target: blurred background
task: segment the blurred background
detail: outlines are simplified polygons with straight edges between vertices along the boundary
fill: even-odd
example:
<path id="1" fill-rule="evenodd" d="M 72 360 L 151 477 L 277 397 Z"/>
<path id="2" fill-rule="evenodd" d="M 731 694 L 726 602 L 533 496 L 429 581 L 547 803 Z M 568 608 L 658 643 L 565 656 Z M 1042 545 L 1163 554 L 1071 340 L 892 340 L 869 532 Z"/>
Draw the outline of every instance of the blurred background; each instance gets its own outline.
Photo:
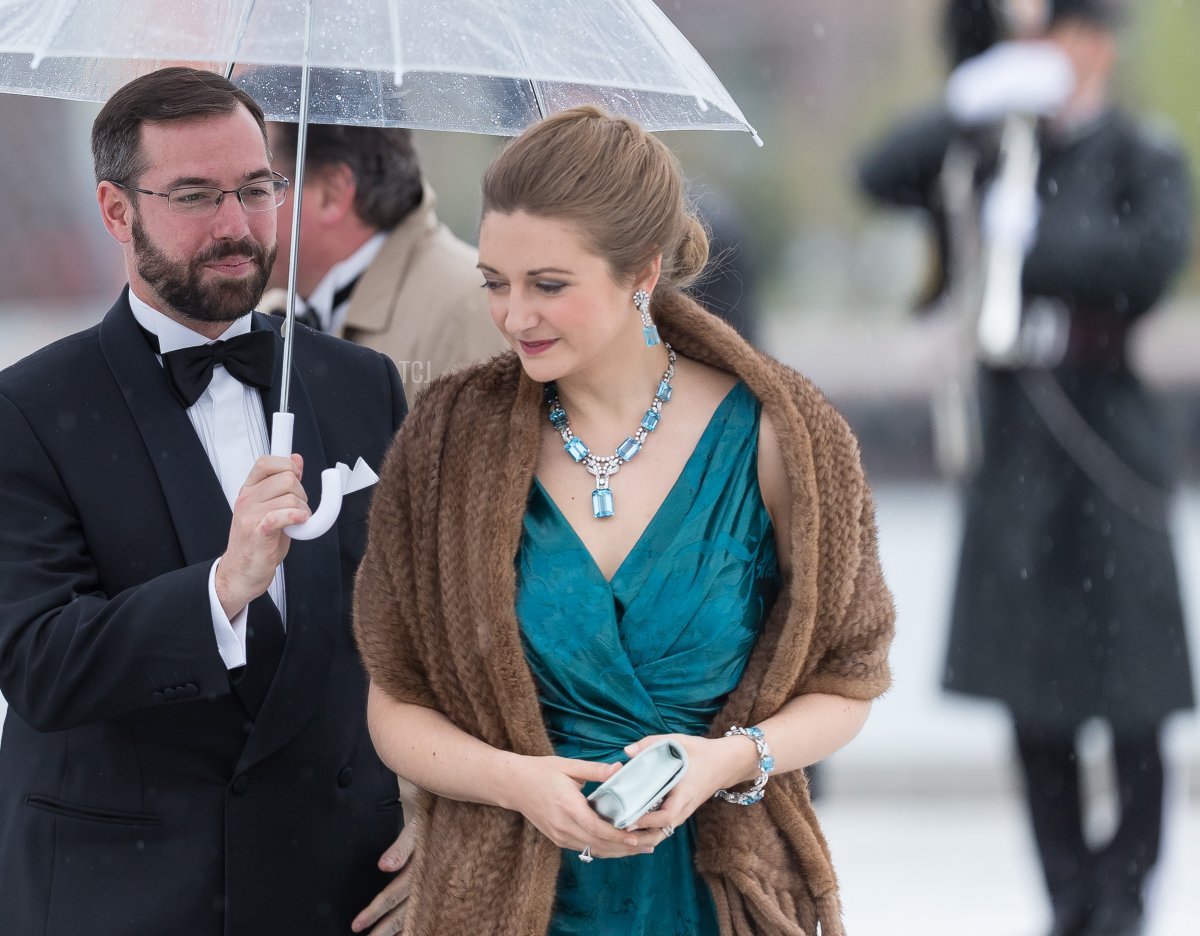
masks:
<path id="1" fill-rule="evenodd" d="M 947 64 L 936 38 L 943 0 L 659 0 L 664 10 L 712 66 L 766 143 L 761 150 L 744 133 L 667 133 L 705 210 L 734 219 L 741 231 L 740 255 L 753 267 L 758 343 L 814 379 L 846 414 L 859 436 L 876 494 L 884 567 L 899 607 L 893 690 L 877 706 L 862 736 L 825 767 L 819 806 L 843 884 L 848 929 L 856 933 L 1033 934 L 1050 920 L 1017 788 L 1006 719 L 998 709 L 942 695 L 939 680 L 959 526 L 956 486 L 938 475 L 932 456 L 928 397 L 949 339 L 942 324 L 910 315 L 930 258 L 930 237 L 919 216 L 874 209 L 857 194 L 853 178 L 856 155 L 899 114 L 937 95 Z M 50 341 L 99 320 L 124 282 L 119 253 L 102 229 L 94 203 L 87 135 L 96 106 L 0 95 L 0 367 Z M 1136 357 L 1176 431 L 1181 484 L 1173 515 L 1194 656 L 1200 644 L 1200 266 L 1194 258 L 1177 287 L 1137 333 Z M 1200 180 L 1200 5 L 1189 0 L 1136 0 L 1124 38 L 1117 97 L 1144 115 L 1156 115 L 1174 127 Z M 1149 936 L 1191 936 L 1200 913 L 1200 721 L 1190 714 L 1169 724 L 1168 749 L 1173 769 L 1164 858 L 1155 886 Z M 499 139 L 418 132 L 423 167 L 439 197 L 439 214 L 461 238 L 476 241 L 479 178 Z M 1111 812 L 1100 808 L 1088 824 L 1098 837 L 1112 824 Z M 1107 790 L 1112 781 L 1096 768 L 1088 781 Z M 1106 741 L 1098 727 L 1088 742 L 1098 753 Z"/>

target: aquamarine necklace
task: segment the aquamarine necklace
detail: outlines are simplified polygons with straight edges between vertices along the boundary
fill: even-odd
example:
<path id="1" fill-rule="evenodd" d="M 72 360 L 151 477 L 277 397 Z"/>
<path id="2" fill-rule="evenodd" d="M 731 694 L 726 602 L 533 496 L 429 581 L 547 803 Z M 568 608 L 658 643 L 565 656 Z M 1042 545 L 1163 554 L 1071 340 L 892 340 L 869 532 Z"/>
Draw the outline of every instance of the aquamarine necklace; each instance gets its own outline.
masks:
<path id="1" fill-rule="evenodd" d="M 668 343 L 662 342 L 668 354 L 668 365 L 647 411 L 635 433 L 624 440 L 612 455 L 598 456 L 591 452 L 586 444 L 572 432 L 566 412 L 558 398 L 556 384 L 552 382 L 545 385 L 545 398 L 549 408 L 549 420 L 564 440 L 564 449 L 575 462 L 581 464 L 596 480 L 596 487 L 592 493 L 592 505 L 594 517 L 600 519 L 611 517 L 614 512 L 613 494 L 609 486 L 609 478 L 620 470 L 621 465 L 630 461 L 642 448 L 650 432 L 654 431 L 659 423 L 662 407 L 671 397 L 676 354 Z"/>

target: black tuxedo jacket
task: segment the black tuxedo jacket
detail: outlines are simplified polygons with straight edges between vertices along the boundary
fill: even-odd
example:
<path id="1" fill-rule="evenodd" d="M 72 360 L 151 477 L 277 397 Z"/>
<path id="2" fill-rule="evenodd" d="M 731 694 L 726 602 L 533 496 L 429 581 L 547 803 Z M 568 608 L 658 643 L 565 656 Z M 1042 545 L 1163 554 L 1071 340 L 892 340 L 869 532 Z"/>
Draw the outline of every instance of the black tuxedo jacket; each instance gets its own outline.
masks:
<path id="1" fill-rule="evenodd" d="M 374 863 L 400 830 L 397 784 L 375 755 L 365 724 L 366 680 L 353 644 L 350 617 L 353 576 L 365 546 L 369 489 L 346 496 L 336 529 L 311 542 L 292 542 L 285 564 L 288 632 L 279 668 L 256 718 L 243 707 L 217 650 L 206 589 L 210 566 L 226 547 L 231 513 L 205 451 L 122 295 L 98 326 L 58 342 L 0 373 L 0 689 L 10 704 L 0 748 L 0 931 L 43 936 L 89 932 L 104 936 L 346 934 L 352 918 L 386 882 Z M 295 416 L 294 449 L 305 457 L 304 486 L 314 506 L 320 499 L 320 469 L 362 457 L 376 470 L 406 410 L 399 376 L 389 358 L 300 326 L 295 341 L 290 407 Z M 277 339 L 275 390 L 263 394 L 267 418 L 278 406 L 283 339 Z M 278 329 L 280 322 L 255 314 L 254 329 Z"/>

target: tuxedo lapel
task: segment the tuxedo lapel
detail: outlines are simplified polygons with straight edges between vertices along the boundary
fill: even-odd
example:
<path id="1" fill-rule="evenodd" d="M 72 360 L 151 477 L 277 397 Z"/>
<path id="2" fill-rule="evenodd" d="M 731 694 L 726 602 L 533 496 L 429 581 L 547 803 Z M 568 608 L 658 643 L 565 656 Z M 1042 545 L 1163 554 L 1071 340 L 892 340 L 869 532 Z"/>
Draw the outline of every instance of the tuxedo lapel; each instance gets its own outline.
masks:
<path id="1" fill-rule="evenodd" d="M 160 483 L 186 565 L 219 558 L 227 546 L 232 513 L 208 457 L 185 410 L 172 395 L 164 373 L 131 312 L 124 293 L 100 324 L 101 350 L 133 416 Z M 336 529 L 315 540 L 292 542 L 285 564 L 287 625 L 282 658 L 241 756 L 241 770 L 283 746 L 303 725 L 315 709 L 330 668 L 335 629 L 341 627 L 342 602 L 340 560 Z M 304 457 L 303 485 L 314 508 L 320 497 L 320 472 L 327 464 L 313 407 L 298 373 L 293 369 L 290 407 L 295 416 L 293 449 Z M 268 422 L 279 404 L 283 339 L 277 338 L 273 386 L 262 398 Z M 266 317 L 255 314 L 253 328 L 272 328 Z"/>
<path id="2" fill-rule="evenodd" d="M 312 541 L 292 541 L 284 564 L 286 593 L 286 634 L 282 658 L 238 765 L 242 771 L 287 743 L 310 718 L 320 700 L 333 655 L 335 630 L 342 626 L 342 591 L 339 545 L 335 528 Z M 304 463 L 303 485 L 313 510 L 319 502 L 322 470 L 331 466 L 325 454 L 313 406 L 295 366 L 291 376 L 289 407 L 294 416 L 293 451 L 301 455 Z M 255 313 L 253 327 L 273 329 L 277 334 L 275 374 L 271 389 L 264 396 L 268 426 L 279 407 L 283 354 L 276 321 Z"/>
<path id="3" fill-rule="evenodd" d="M 187 565 L 216 560 L 226 549 L 232 515 L 212 465 L 185 410 L 171 393 L 165 374 L 131 312 L 126 291 L 108 313 L 99 328 L 100 348 L 131 412 L 156 473 Z"/>

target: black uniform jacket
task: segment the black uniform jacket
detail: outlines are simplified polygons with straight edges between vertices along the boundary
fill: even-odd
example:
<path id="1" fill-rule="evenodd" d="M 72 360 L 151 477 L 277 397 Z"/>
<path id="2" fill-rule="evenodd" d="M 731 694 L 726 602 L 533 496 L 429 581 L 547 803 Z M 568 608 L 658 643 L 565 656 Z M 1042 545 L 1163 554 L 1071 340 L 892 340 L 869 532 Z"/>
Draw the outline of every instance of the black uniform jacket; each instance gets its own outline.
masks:
<path id="1" fill-rule="evenodd" d="M 1169 517 L 1171 444 L 1161 409 L 1130 367 L 1128 344 L 1135 327 L 1159 300 L 1190 256 L 1193 197 L 1186 162 L 1171 138 L 1112 109 L 1068 134 L 1040 133 L 1038 232 L 1022 267 L 1025 303 L 1053 302 L 1070 316 L 1066 356 L 1054 366 L 980 367 L 977 381 L 983 459 L 965 489 L 963 540 L 952 614 L 944 684 L 954 691 L 1001 700 L 1023 721 L 1064 729 L 1097 715 L 1124 729 L 1144 729 L 1193 704 L 1192 678 Z M 977 189 L 982 195 L 996 167 L 994 131 L 960 136 L 944 110 L 934 108 L 902 123 L 861 163 L 860 174 L 864 190 L 888 202 L 924 207 L 946 234 L 938 178 L 949 142 L 957 138 L 977 150 Z"/>
<path id="2" fill-rule="evenodd" d="M 0 688 L 9 703 L 0 756 L 0 931 L 45 936 L 82 932 L 135 936 L 349 932 L 349 922 L 386 881 L 374 864 L 398 832 L 397 786 L 374 752 L 365 725 L 366 681 L 350 635 L 350 599 L 354 573 L 365 546 L 369 489 L 346 496 L 336 528 L 314 541 L 292 543 L 285 563 L 287 627 L 282 660 L 256 718 L 244 708 L 216 648 L 207 589 L 210 567 L 226 547 L 232 513 L 185 409 L 175 400 L 123 294 L 98 326 L 52 345 L 0 373 Z M 320 499 L 320 469 L 362 457 L 375 469 L 406 411 L 400 381 L 391 361 L 374 352 L 298 327 L 290 396 L 295 420 L 294 449 L 305 458 L 304 484 L 312 505 Z M 262 395 L 267 415 L 278 409 L 283 340 L 277 338 L 275 387 Z M 255 313 L 255 330 L 280 326 Z"/>
<path id="3" fill-rule="evenodd" d="M 1054 300 L 1070 311 L 1067 357 L 1052 369 L 980 370 L 978 384 L 983 430 L 983 461 L 966 489 L 962 548 L 944 681 L 950 689 L 1003 700 L 1024 722 L 1065 729 L 1097 715 L 1125 732 L 1153 728 L 1172 712 L 1193 706 L 1189 653 L 1168 513 L 1173 451 L 1161 407 L 1129 366 L 1129 335 L 1167 289 L 1189 255 L 1192 215 L 1191 188 L 1186 163 L 1171 141 L 1112 110 L 1066 138 L 1042 135 L 1038 190 L 1041 220 L 1022 272 L 1026 301 Z"/>

